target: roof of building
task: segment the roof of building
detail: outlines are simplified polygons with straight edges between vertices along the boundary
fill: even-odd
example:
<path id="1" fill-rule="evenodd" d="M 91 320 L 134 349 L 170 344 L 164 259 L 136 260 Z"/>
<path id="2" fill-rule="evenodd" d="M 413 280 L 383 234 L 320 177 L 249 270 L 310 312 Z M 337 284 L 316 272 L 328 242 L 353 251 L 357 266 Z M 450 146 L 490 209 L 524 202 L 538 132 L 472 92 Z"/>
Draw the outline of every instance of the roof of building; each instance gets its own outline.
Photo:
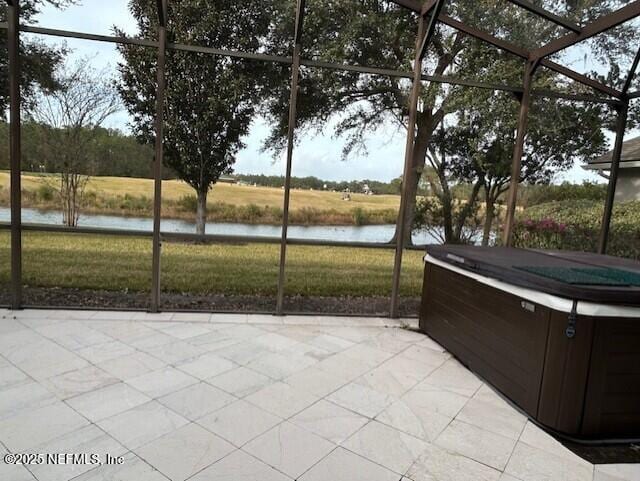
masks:
<path id="1" fill-rule="evenodd" d="M 625 142 L 623 144 L 622 152 L 620 162 L 620 168 L 640 167 L 640 137 L 636 137 Z M 610 170 L 613 150 L 599 157 L 589 160 L 585 168 L 595 170 Z"/>

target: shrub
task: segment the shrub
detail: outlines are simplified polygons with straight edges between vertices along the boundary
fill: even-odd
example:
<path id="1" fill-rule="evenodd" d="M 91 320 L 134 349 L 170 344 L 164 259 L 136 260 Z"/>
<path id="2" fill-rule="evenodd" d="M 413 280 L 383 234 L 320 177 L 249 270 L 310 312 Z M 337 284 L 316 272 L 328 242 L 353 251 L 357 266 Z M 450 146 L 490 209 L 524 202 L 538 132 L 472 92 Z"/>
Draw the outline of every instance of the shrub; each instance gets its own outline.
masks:
<path id="1" fill-rule="evenodd" d="M 53 200 L 57 193 L 56 189 L 52 186 L 48 184 L 42 184 L 37 188 L 36 193 L 36 199 L 45 202 L 49 202 Z"/>
<path id="2" fill-rule="evenodd" d="M 598 201 L 588 200 L 579 201 L 569 200 L 538 205 L 524 211 L 514 226 L 514 245 L 519 247 L 589 251 L 593 251 L 597 249 L 604 204 Z M 614 206 L 608 245 L 608 254 L 640 260 L 640 202 L 627 202 Z"/>
<path id="3" fill-rule="evenodd" d="M 189 194 L 191 195 L 185 195 L 180 198 L 177 202 L 178 208 L 184 211 L 192 213 L 196 213 L 197 209 L 197 196 Z"/>
<path id="4" fill-rule="evenodd" d="M 588 200 L 604 202 L 607 188 L 606 184 L 599 184 L 588 182 L 581 184 L 564 183 L 559 185 L 538 185 L 528 186 L 522 190 L 522 205 L 532 206 L 549 203 L 549 202 L 575 200 L 573 201 Z"/>
<path id="5" fill-rule="evenodd" d="M 369 213 L 364 210 L 360 207 L 356 208 L 352 210 L 353 221 L 356 226 L 361 226 L 367 224 L 369 221 Z"/>

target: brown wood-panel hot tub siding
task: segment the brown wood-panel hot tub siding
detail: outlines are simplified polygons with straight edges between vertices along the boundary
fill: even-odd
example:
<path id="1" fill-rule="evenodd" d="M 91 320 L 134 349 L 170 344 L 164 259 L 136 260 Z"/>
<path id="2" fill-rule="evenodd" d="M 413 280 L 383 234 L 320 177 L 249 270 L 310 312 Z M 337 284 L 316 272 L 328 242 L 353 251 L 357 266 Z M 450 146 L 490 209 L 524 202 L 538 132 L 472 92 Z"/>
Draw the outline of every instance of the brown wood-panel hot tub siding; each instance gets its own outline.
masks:
<path id="1" fill-rule="evenodd" d="M 585 436 L 621 436 L 636 437 L 640 436 L 640 323 L 638 319 L 601 318 L 596 322 L 589 378 L 586 394 L 582 431 Z"/>
<path id="2" fill-rule="evenodd" d="M 534 313 L 522 308 L 520 298 L 479 283 L 474 280 L 434 265 L 427 263 L 424 280 L 425 292 L 420 319 L 420 328 L 443 345 L 460 360 L 486 379 L 529 413 L 536 413 L 543 369 L 550 309 L 538 305 Z"/>
<path id="3" fill-rule="evenodd" d="M 425 269 L 422 306 L 420 316 L 420 328 L 542 424 L 562 433 L 588 438 L 640 436 L 640 321 L 635 319 L 578 316 L 576 335 L 571 340 L 565 336 L 569 314 L 536 303 L 534 313 L 522 307 L 522 298 L 480 283 L 473 279 L 427 262 Z"/>

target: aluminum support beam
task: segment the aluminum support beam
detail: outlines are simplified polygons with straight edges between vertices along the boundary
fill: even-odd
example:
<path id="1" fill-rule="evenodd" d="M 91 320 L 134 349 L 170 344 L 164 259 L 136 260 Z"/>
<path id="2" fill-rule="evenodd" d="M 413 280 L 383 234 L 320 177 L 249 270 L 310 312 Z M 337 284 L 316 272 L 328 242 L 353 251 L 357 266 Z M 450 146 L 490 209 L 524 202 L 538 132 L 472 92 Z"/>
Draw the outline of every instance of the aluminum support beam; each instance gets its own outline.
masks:
<path id="1" fill-rule="evenodd" d="M 418 26 L 418 34 L 416 40 L 416 53 L 414 63 L 414 74 L 411 93 L 409 100 L 409 115 L 407 129 L 407 134 L 400 204 L 396 227 L 396 243 L 392 282 L 390 317 L 398 318 L 399 293 L 402 259 L 406 235 L 405 228 L 407 213 L 407 201 L 408 189 L 413 169 L 413 150 L 415 142 L 415 135 L 419 98 L 421 89 L 422 69 L 421 46 L 430 40 L 425 37 L 428 30 L 433 33 L 436 17 L 432 16 L 427 28 L 425 18 L 420 14 Z"/>
<path id="2" fill-rule="evenodd" d="M 9 1 L 7 8 L 8 22 L 7 41 L 9 70 L 10 124 L 10 193 L 11 209 L 10 214 L 11 222 L 11 309 L 20 309 L 22 305 L 22 271 L 21 204 L 21 139 L 20 86 L 19 29 L 19 0 Z"/>
<path id="3" fill-rule="evenodd" d="M 628 110 L 628 104 L 625 104 L 618 108 L 618 119 L 617 123 L 615 144 L 612 156 L 610 173 L 605 204 L 599 240 L 598 251 L 599 254 L 606 254 L 613 208 L 619 170 L 620 161 L 622 153 L 624 137 L 626 129 Z"/>
<path id="4" fill-rule="evenodd" d="M 445 15 L 439 15 L 439 21 L 453 28 L 482 41 L 528 61 L 532 57 L 530 52 L 511 43 L 500 39 Z M 540 62 L 543 66 L 585 85 L 617 98 L 622 97 L 620 92 L 579 73 L 558 64 L 547 59 L 542 59 Z"/>
<path id="5" fill-rule="evenodd" d="M 531 59 L 533 60 L 549 56 L 571 46 L 593 37 L 640 15 L 640 0 L 637 0 L 632 3 L 598 19 L 583 27 L 579 33 L 571 33 L 550 42 L 544 46 L 531 52 Z"/>
<path id="6" fill-rule="evenodd" d="M 305 0 L 298 0 L 296 9 L 295 36 L 296 42 L 294 47 L 291 79 L 287 141 L 287 148 L 286 167 L 284 187 L 283 212 L 281 239 L 281 245 L 279 263 L 279 271 L 277 291 L 276 314 L 283 315 L 284 311 L 285 270 L 290 199 L 291 181 L 292 162 L 294 143 L 295 126 L 297 115 L 297 103 L 299 84 L 301 45 L 299 42 L 301 40 L 305 5 Z"/>
<path id="7" fill-rule="evenodd" d="M 20 31 L 66 38 L 76 38 L 97 41 L 126 44 L 158 48 L 158 42 L 142 39 L 88 34 L 63 30 L 35 27 L 21 26 Z M 274 62 L 292 65 L 292 57 L 286 57 L 226 50 L 202 46 L 168 43 L 167 50 L 187 51 L 240 58 L 247 60 Z M 335 63 L 300 58 L 300 65 L 317 68 L 356 72 L 374 75 L 380 75 L 403 78 L 413 78 L 413 72 L 373 67 Z M 446 76 L 435 76 L 423 75 L 422 80 L 440 83 L 511 92 L 522 92 L 522 88 L 504 85 L 486 83 L 460 79 Z M 617 100 L 585 95 L 566 94 L 544 90 L 533 90 L 532 95 L 555 98 L 561 98 L 599 103 L 619 103 Z M 0 29 L 7 29 L 7 23 L 0 23 Z M 605 93 L 610 93 L 620 94 L 616 90 L 610 89 Z M 596 82 L 583 76 L 580 80 L 592 82 Z M 566 68 L 568 74 L 580 75 Z M 563 68 L 555 63 L 556 68 Z M 542 64 L 550 62 L 545 59 Z"/>
<path id="8" fill-rule="evenodd" d="M 167 38 L 166 25 L 167 5 L 166 0 L 158 0 L 158 39 L 157 62 L 156 89 L 155 136 L 155 155 L 153 167 L 154 183 L 153 222 L 152 261 L 152 277 L 151 300 L 150 308 L 151 312 L 158 312 L 160 308 L 161 288 L 160 278 L 161 274 L 161 215 L 163 148 L 164 106 L 166 82 L 165 70 L 166 58 L 166 42 Z"/>
<path id="9" fill-rule="evenodd" d="M 507 207 L 505 223 L 503 235 L 503 244 L 508 247 L 512 246 L 513 234 L 513 230 L 517 200 L 517 195 L 520 179 L 522 158 L 524 150 L 524 144 L 528 122 L 530 103 L 532 79 L 538 64 L 529 62 L 525 70 L 523 91 L 520 102 L 520 110 L 518 122 L 516 139 L 514 147 L 513 158 L 512 162 L 510 186 L 508 194 Z"/>
<path id="10" fill-rule="evenodd" d="M 563 27 L 576 33 L 581 33 L 581 27 L 577 24 L 540 7 L 527 0 L 507 0 L 511 3 L 518 6 L 551 22 Z"/>
<path id="11" fill-rule="evenodd" d="M 427 10 L 431 16 L 428 28 L 423 40 L 419 47 L 418 54 L 418 58 L 422 61 L 425 56 L 430 42 L 435 32 L 437 24 L 437 19 L 439 16 L 445 3 L 444 0 L 437 0 L 433 8 Z M 420 71 L 420 77 L 422 74 Z"/>
<path id="12" fill-rule="evenodd" d="M 625 95 L 627 94 L 630 88 L 636 73 L 638 66 L 640 62 L 640 48 L 637 52 L 631 67 L 628 73 L 625 83 L 621 92 Z"/>

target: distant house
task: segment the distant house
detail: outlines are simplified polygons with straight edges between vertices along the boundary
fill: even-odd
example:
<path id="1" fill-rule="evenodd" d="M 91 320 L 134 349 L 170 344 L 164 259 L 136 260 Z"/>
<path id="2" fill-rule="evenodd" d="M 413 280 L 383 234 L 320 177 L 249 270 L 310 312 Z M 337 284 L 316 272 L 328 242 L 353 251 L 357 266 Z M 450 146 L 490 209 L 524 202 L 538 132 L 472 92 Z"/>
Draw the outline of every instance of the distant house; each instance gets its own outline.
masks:
<path id="1" fill-rule="evenodd" d="M 620 167 L 616 189 L 616 195 L 615 200 L 619 202 L 631 201 L 636 200 L 640 201 L 640 136 L 623 143 L 622 153 L 620 161 Z M 589 160 L 587 165 L 584 168 L 588 170 L 594 170 L 607 178 L 610 170 L 613 150 L 599 157 Z"/>
<path id="2" fill-rule="evenodd" d="M 222 175 L 218 180 L 219 183 L 223 183 L 234 184 L 238 183 L 238 181 L 235 177 L 227 175 Z"/>

